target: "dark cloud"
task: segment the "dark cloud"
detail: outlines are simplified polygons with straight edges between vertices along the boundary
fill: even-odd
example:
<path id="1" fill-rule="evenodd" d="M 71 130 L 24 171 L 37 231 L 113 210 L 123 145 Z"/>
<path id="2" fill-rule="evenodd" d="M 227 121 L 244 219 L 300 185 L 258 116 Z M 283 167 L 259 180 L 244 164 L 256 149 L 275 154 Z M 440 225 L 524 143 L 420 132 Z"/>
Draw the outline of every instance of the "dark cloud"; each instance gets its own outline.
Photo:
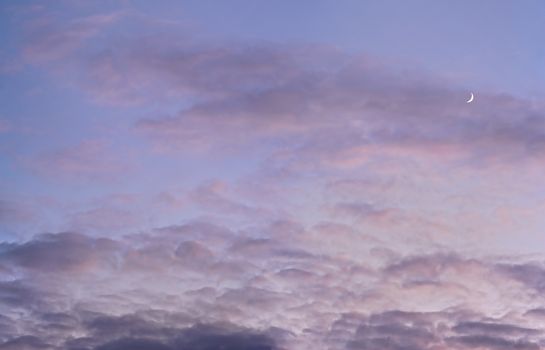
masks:
<path id="1" fill-rule="evenodd" d="M 141 317 L 149 318 L 150 314 L 137 315 L 133 314 L 119 317 L 109 316 L 101 316 L 86 324 L 92 335 L 81 339 L 75 339 L 68 341 L 66 345 L 68 349 L 77 349 L 90 348 L 98 350 L 136 349 L 181 350 L 213 350 L 217 349 L 234 350 L 273 350 L 278 349 L 277 342 L 271 335 L 227 324 L 217 325 L 196 324 L 192 326 L 176 328 L 172 325 L 159 322 L 151 322 Z M 104 339 L 113 339 L 105 343 Z"/>
<path id="2" fill-rule="evenodd" d="M 440 282 L 442 275 L 445 271 L 463 267 L 468 267 L 472 265 L 483 266 L 482 262 L 466 260 L 455 254 L 446 254 L 440 253 L 432 255 L 422 255 L 406 257 L 398 261 L 392 263 L 385 267 L 384 272 L 384 276 L 391 278 L 399 278 L 406 283 L 423 283 L 421 282 L 433 283 Z"/>
<path id="3" fill-rule="evenodd" d="M 537 308 L 529 310 L 524 314 L 528 316 L 541 317 L 545 317 L 545 308 Z"/>
<path id="4" fill-rule="evenodd" d="M 364 220 L 387 221 L 393 219 L 397 212 L 397 210 L 389 208 L 381 208 L 369 203 L 365 202 L 343 202 L 335 205 L 334 212 L 354 218 Z"/>
<path id="5" fill-rule="evenodd" d="M 79 323 L 79 319 L 76 315 L 62 312 L 44 312 L 46 313 L 37 314 L 37 319 L 44 323 L 46 329 L 55 330 L 62 332 L 65 331 L 69 331 L 75 329 Z"/>
<path id="6" fill-rule="evenodd" d="M 26 334 L 10 330 L 11 334 L 0 332 L 0 349 L 47 349 L 80 350 L 155 349 L 178 350 L 277 350 L 287 334 L 284 330 L 272 327 L 264 330 L 259 330 L 238 326 L 228 322 L 214 323 L 203 323 L 193 317 L 172 312 L 153 310 L 144 310 L 134 313 L 117 316 L 101 313 L 73 309 L 66 313 L 46 313 L 33 319 L 33 329 Z M 62 330 L 59 325 L 65 326 Z"/>
<path id="7" fill-rule="evenodd" d="M 428 349 L 441 343 L 441 334 L 436 328 L 435 322 L 437 318 L 435 314 L 431 313 L 413 313 L 397 311 L 391 311 L 383 313 L 379 313 L 368 316 L 354 315 L 345 315 L 334 323 L 330 337 L 335 338 L 344 333 L 344 337 L 350 337 L 346 344 L 346 349 L 362 349 L 377 350 L 381 349 L 394 350 L 408 349 L 412 350 L 423 349 Z"/>
<path id="8" fill-rule="evenodd" d="M 356 349 L 363 348 L 372 350 L 385 349 L 391 350 L 398 349 L 420 349 L 425 348 L 434 342 L 436 336 L 431 331 L 421 327 L 406 326 L 399 324 L 385 324 L 381 325 L 363 325 L 358 328 L 355 339 L 348 343 L 347 349 Z"/>
<path id="9" fill-rule="evenodd" d="M 522 264 L 498 264 L 497 269 L 502 273 L 524 284 L 528 287 L 538 292 L 542 292 L 545 291 L 545 268 L 543 264 L 537 263 L 526 263 Z"/>
<path id="10" fill-rule="evenodd" d="M 169 350 L 174 349 L 158 341 L 149 340 L 145 339 L 131 338 L 125 338 L 108 343 L 95 348 L 97 350 L 121 350 L 125 349 L 144 350 Z"/>
<path id="11" fill-rule="evenodd" d="M 124 338 L 96 347 L 95 350 L 123 350 L 127 349 L 142 350 L 215 350 L 219 349 L 226 350 L 273 350 L 277 348 L 273 340 L 265 335 L 241 332 L 229 334 L 217 329 L 209 329 L 201 327 L 196 327 L 185 331 L 178 337 L 173 340 L 164 342 L 139 338 Z"/>
<path id="12" fill-rule="evenodd" d="M 115 250 L 115 244 L 112 240 L 100 238 L 96 239 L 77 233 L 60 233 L 56 234 L 45 234 L 37 236 L 33 239 L 25 243 L 0 243 L 0 261 L 30 270 L 34 270 L 44 272 L 80 272 L 99 264 L 114 263 L 109 259 L 113 250 Z"/>
<path id="13" fill-rule="evenodd" d="M 25 335 L 11 339 L 0 344 L 0 349 L 7 350 L 19 350 L 42 349 L 52 349 L 55 348 L 51 345 L 46 343 L 41 339 L 37 337 L 29 335 Z"/>
<path id="14" fill-rule="evenodd" d="M 193 241 L 187 241 L 181 243 L 176 249 L 175 254 L 178 258 L 189 264 L 195 263 L 200 264 L 208 262 L 213 258 L 213 252 L 200 243 Z"/>
<path id="15" fill-rule="evenodd" d="M 21 280 L 16 280 L 12 281 L 0 281 L 0 303 L 12 307 L 22 307 L 33 308 L 44 302 L 43 301 L 45 291 L 30 286 Z"/>
<path id="16" fill-rule="evenodd" d="M 523 336 L 527 335 L 538 334 L 539 330 L 526 328 L 508 324 L 495 323 L 481 322 L 462 322 L 453 327 L 453 330 L 459 333 L 477 334 L 495 334 L 507 336 Z"/>
<path id="17" fill-rule="evenodd" d="M 193 349 L 198 350 L 211 350 L 221 348 L 228 350 L 273 350 L 278 348 L 275 341 L 268 335 L 246 330 L 236 330 L 222 329 L 221 327 L 205 326 L 196 326 L 184 331 L 175 342 L 176 349 L 187 350 Z"/>
<path id="18" fill-rule="evenodd" d="M 477 348 L 483 348 L 493 350 L 521 349 L 522 350 L 537 350 L 541 348 L 539 344 L 523 340 L 512 340 L 498 336 L 494 337 L 485 335 L 472 335 L 468 336 L 451 337 L 447 339 L 448 343 L 453 345 L 458 344 L 470 349 Z"/>
<path id="19" fill-rule="evenodd" d="M 5 340 L 12 338 L 16 333 L 17 335 L 17 329 L 15 320 L 9 317 L 4 315 L 0 315 L 0 340 L 4 341 Z"/>
<path id="20" fill-rule="evenodd" d="M 68 233 L 40 235 L 24 243 L 5 243 L 1 245 L 0 260 L 14 271 L 23 272 L 24 279 L 0 282 L 0 301 L 9 312 L 0 333 L 6 345 L 23 343 L 29 348 L 40 342 L 75 350 L 140 348 L 208 350 L 223 344 L 225 349 L 278 349 L 285 339 L 274 333 L 248 330 L 245 320 L 251 320 L 256 315 L 277 315 L 281 310 L 295 319 L 311 316 L 332 330 L 325 337 L 312 329 L 287 338 L 309 337 L 337 348 L 381 350 L 433 349 L 443 344 L 459 348 L 479 346 L 495 349 L 535 349 L 543 335 L 541 328 L 533 327 L 514 318 L 495 319 L 478 310 L 455 309 L 433 312 L 409 312 L 396 309 L 364 315 L 346 314 L 359 303 L 376 300 L 386 294 L 392 302 L 411 288 L 410 283 L 433 283 L 434 292 L 448 295 L 450 286 L 464 273 L 474 273 L 475 283 L 483 283 L 480 276 L 494 276 L 504 282 L 523 281 L 520 293 L 536 291 L 542 271 L 537 264 L 507 264 L 470 258 L 454 253 L 440 253 L 424 255 L 390 255 L 385 265 L 371 267 L 350 259 L 299 249 L 298 241 L 313 233 L 295 225 L 276 223 L 258 230 L 268 234 L 256 238 L 218 226 L 193 223 L 115 239 L 92 238 L 82 234 Z M 74 281 L 75 271 L 83 271 L 90 286 L 98 289 L 77 303 L 60 293 Z M 17 309 L 30 311 L 16 321 L 18 328 L 9 327 Z M 131 287 L 122 293 L 109 292 L 120 280 Z M 209 325 L 236 318 L 241 327 Z M 163 284 L 172 283 L 168 293 L 157 292 Z M 140 311 L 117 314 L 115 310 L 128 308 Z M 32 334 L 36 339 L 18 339 L 23 334 Z M 528 316 L 538 315 L 537 309 L 526 312 Z M 344 316 L 337 320 L 333 317 L 341 310 Z M 270 323 L 270 327 L 282 327 L 281 323 Z M 158 309 L 148 307 L 149 299 Z M 153 300 L 150 291 L 157 293 Z M 79 334 L 76 339 L 69 334 Z"/>
<path id="21" fill-rule="evenodd" d="M 333 324 L 330 338 L 334 339 L 344 333 L 345 337 L 352 334 L 352 338 L 346 344 L 346 349 L 365 349 L 373 350 L 386 349 L 390 350 L 413 349 L 441 349 L 445 347 L 455 349 L 471 349 L 476 348 L 491 349 L 540 349 L 540 345 L 544 332 L 499 322 L 467 321 L 455 324 L 457 318 L 476 317 L 460 311 L 422 312 L 391 311 L 364 316 L 355 314 L 351 315 L 345 315 Z"/>
<path id="22" fill-rule="evenodd" d="M 145 315 L 131 314 L 119 316 L 113 316 L 105 314 L 96 316 L 84 321 L 85 325 L 89 332 L 99 339 L 104 339 L 132 337 L 159 337 L 171 335 L 173 331 L 170 327 L 157 322 L 150 317 Z"/>

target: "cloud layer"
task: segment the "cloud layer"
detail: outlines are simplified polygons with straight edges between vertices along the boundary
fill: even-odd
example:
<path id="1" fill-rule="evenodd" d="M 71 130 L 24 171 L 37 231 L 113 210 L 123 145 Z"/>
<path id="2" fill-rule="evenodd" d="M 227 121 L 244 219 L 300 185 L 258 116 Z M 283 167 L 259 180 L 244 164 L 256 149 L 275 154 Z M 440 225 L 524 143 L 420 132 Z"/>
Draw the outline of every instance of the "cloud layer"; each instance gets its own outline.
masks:
<path id="1" fill-rule="evenodd" d="M 270 235 L 253 238 L 254 232 L 238 232 L 221 227 L 196 222 L 185 226 L 167 227 L 149 233 L 115 239 L 93 238 L 73 233 L 47 234 L 19 244 L 3 244 L 0 248 L 0 263 L 5 276 L 12 276 L 0 285 L 4 324 L 1 335 L 4 348 L 116 349 L 125 347 L 169 349 L 217 349 L 219 344 L 235 349 L 275 349 L 305 346 L 327 349 L 469 349 L 477 347 L 488 349 L 540 349 L 545 338 L 542 328 L 545 322 L 538 309 L 543 302 L 538 279 L 545 275 L 545 268 L 534 262 L 510 262 L 470 258 L 444 253 L 403 257 L 393 252 L 388 257 L 377 253 L 382 244 L 354 240 L 366 261 L 340 256 L 326 246 L 310 243 L 335 233 L 321 227 L 300 231 L 297 238 L 279 237 L 272 226 L 261 229 Z M 277 223 L 285 232 L 290 223 Z"/>

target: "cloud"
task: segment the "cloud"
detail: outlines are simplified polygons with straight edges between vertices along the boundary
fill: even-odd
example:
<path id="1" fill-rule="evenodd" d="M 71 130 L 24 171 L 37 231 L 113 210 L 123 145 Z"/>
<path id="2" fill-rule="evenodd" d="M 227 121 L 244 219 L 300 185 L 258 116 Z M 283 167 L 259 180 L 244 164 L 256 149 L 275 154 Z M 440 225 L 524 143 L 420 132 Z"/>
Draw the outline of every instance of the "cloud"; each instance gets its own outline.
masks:
<path id="1" fill-rule="evenodd" d="M 536 308 L 534 309 L 528 310 L 525 314 L 525 315 L 540 318 L 545 316 L 545 308 Z"/>
<path id="2" fill-rule="evenodd" d="M 24 159 L 24 164 L 32 170 L 39 174 L 55 179 L 63 178 L 79 181 L 87 181 L 110 182 L 119 180 L 121 175 L 127 173 L 131 167 L 124 156 L 123 158 L 115 153 L 110 144 L 101 141 L 91 140 L 81 142 L 73 147 L 69 147 L 56 151 L 45 153 L 39 155 Z"/>
<path id="3" fill-rule="evenodd" d="M 73 214 L 70 225 L 80 229 L 105 231 L 112 230 L 119 230 L 126 229 L 137 226 L 142 224 L 143 218 L 135 213 L 128 210 L 114 207 L 98 207 Z"/>
<path id="4" fill-rule="evenodd" d="M 5 268 L 0 286 L 0 302 L 11 311 L 5 314 L 18 328 L 18 332 L 6 326 L 2 340 L 7 344 L 17 344 L 19 337 L 31 335 L 54 348 L 79 349 L 114 349 L 130 344 L 171 349 L 213 349 L 218 342 L 237 348 L 289 349 L 299 344 L 319 344 L 318 348 L 347 349 L 435 349 L 448 346 L 458 350 L 479 346 L 492 349 L 516 348 L 533 349 L 542 341 L 545 324 L 536 317 L 524 318 L 528 305 L 542 306 L 545 300 L 535 295 L 533 286 L 520 283 L 518 277 L 505 272 L 505 262 L 472 258 L 453 253 L 405 256 L 394 252 L 390 255 L 368 254 L 364 260 L 344 254 L 340 256 L 326 248 L 327 226 L 315 231 L 287 223 L 277 223 L 260 229 L 264 236 L 256 238 L 255 233 L 230 230 L 208 224 L 193 223 L 177 227 L 170 227 L 113 238 L 93 238 L 82 234 L 66 233 L 39 235 L 24 243 L 4 243 L 0 248 L 0 262 Z M 386 249 L 381 241 L 373 241 L 373 247 Z M 299 237 L 286 235 L 278 231 L 298 232 Z M 19 320 L 15 310 L 28 310 Z M 20 277 L 15 281 L 6 280 L 13 273 Z M 423 311 L 422 302 L 433 310 Z M 502 318 L 495 317 L 499 311 L 505 314 Z M 311 242 L 312 236 L 322 246 Z M 359 315 L 353 310 L 367 310 Z"/>
<path id="5" fill-rule="evenodd" d="M 96 350 L 139 349 L 147 349 L 168 350 L 172 349 L 187 350 L 212 350 L 221 348 L 227 350 L 273 350 L 278 349 L 273 338 L 267 335 L 249 330 L 238 330 L 231 327 L 207 325 L 197 325 L 186 329 L 176 330 L 174 334 L 169 337 L 161 337 L 157 339 L 153 339 L 138 337 L 126 337 L 117 339 L 95 347 Z"/>
<path id="6" fill-rule="evenodd" d="M 484 335 L 477 336 L 465 336 L 453 337 L 449 339 L 449 343 L 454 344 L 458 344 L 462 345 L 466 348 L 484 348 L 493 350 L 500 349 L 540 349 L 540 345 L 537 343 L 530 342 L 522 340 L 513 340 L 507 339 L 500 337 L 492 337 Z"/>
<path id="7" fill-rule="evenodd" d="M 255 222 L 259 217 L 266 218 L 271 216 L 269 212 L 266 209 L 253 206 L 229 197 L 235 197 L 236 193 L 233 194 L 227 183 L 220 181 L 211 181 L 200 186 L 193 190 L 189 194 L 189 200 L 194 204 L 199 206 L 205 210 L 221 215 L 232 217 L 237 217 L 252 218 Z"/>
<path id="8" fill-rule="evenodd" d="M 528 312 L 520 306 L 537 302 L 531 285 L 519 284 L 517 277 L 506 274 L 503 262 L 464 257 L 453 253 L 425 255 L 379 257 L 373 267 L 373 256 L 367 257 L 368 267 L 353 258 L 330 255 L 324 250 L 307 244 L 306 250 L 301 250 L 297 239 L 289 245 L 278 230 L 299 230 L 300 240 L 313 232 L 285 223 L 278 223 L 262 229 L 267 235 L 259 239 L 223 228 L 197 224 L 165 228 L 144 234 L 128 235 L 117 239 L 93 238 L 81 234 L 69 233 L 39 235 L 25 243 L 5 243 L 1 246 L 0 262 L 10 271 L 18 271 L 21 280 L 0 283 L 0 301 L 8 307 L 31 310 L 31 314 L 17 321 L 22 333 L 7 329 L 6 344 L 30 333 L 53 347 L 64 342 L 67 349 L 115 349 L 129 344 L 169 348 L 212 349 L 221 342 L 235 347 L 283 349 L 279 344 L 334 344 L 334 349 L 436 349 L 447 345 L 457 349 L 486 346 L 492 349 L 514 348 L 533 349 L 541 340 L 544 326 L 517 317 Z M 418 298 L 428 299 L 428 307 L 437 306 L 437 311 L 404 311 L 418 304 Z M 281 333 L 253 332 L 246 329 L 260 329 L 264 326 L 282 329 Z M 234 323 L 237 327 L 204 327 L 218 322 Z M 507 309 L 510 313 L 503 318 L 492 317 L 493 312 Z M 354 316 L 350 313 L 357 309 L 369 310 L 368 314 Z M 511 287 L 495 296 L 498 284 Z M 78 339 L 66 336 L 74 332 L 81 335 Z M 325 234 L 326 226 L 313 234 Z M 79 289 L 77 303 L 71 298 Z M 452 287 L 464 283 L 468 288 Z M 151 278 L 155 283 L 143 283 Z M 390 311 L 383 311 L 388 304 Z"/>
<path id="9" fill-rule="evenodd" d="M 395 221 L 397 215 L 399 218 L 399 211 L 394 209 L 386 208 L 378 208 L 370 203 L 362 202 L 343 202 L 335 205 L 333 212 L 360 220 L 371 220 L 377 222 L 388 222 Z"/>
<path id="10" fill-rule="evenodd" d="M 18 222 L 26 220 L 29 220 L 32 216 L 31 210 L 25 206 L 18 202 L 11 201 L 7 200 L 0 200 L 0 222 L 5 223 L 14 222 Z"/>
<path id="11" fill-rule="evenodd" d="M 119 350 L 124 349 L 147 350 L 168 350 L 172 349 L 172 348 L 162 343 L 157 341 L 136 338 L 134 339 L 122 339 L 105 344 L 100 346 L 95 349 L 100 350 Z"/>
<path id="12" fill-rule="evenodd" d="M 530 335 L 539 333 L 539 331 L 535 329 L 531 329 L 507 324 L 492 323 L 484 322 L 464 322 L 457 325 L 452 329 L 459 333 L 465 333 L 470 334 L 474 333 L 489 334 L 500 334 L 506 336 L 519 336 Z"/>
<path id="13" fill-rule="evenodd" d="M 413 349 L 471 349 L 476 348 L 491 349 L 540 349 L 540 342 L 543 336 L 543 332 L 500 323 L 472 322 L 464 322 L 456 324 L 456 320 L 462 317 L 474 317 L 459 311 L 445 311 L 430 313 L 389 311 L 371 315 L 367 317 L 355 314 L 344 315 L 334 323 L 329 337 L 332 339 L 344 333 L 353 334 L 353 338 L 347 342 L 346 349 L 386 349 L 390 350 Z M 468 331 L 472 335 L 465 335 Z"/>
<path id="14" fill-rule="evenodd" d="M 26 20 L 26 42 L 23 48 L 23 55 L 27 61 L 36 64 L 45 63 L 65 59 L 76 51 L 85 47 L 85 42 L 100 33 L 102 30 L 116 21 L 121 17 L 121 13 L 98 14 L 69 20 L 62 20 L 49 13 L 40 11 L 39 15 L 35 15 L 31 18 Z"/>
<path id="15" fill-rule="evenodd" d="M 44 292 L 31 287 L 27 285 L 22 281 L 18 280 L 12 281 L 0 281 L 0 303 L 13 307 L 24 307 L 33 308 L 39 306 L 42 302 L 42 296 Z"/>
<path id="16" fill-rule="evenodd" d="M 544 126 L 544 111 L 533 106 L 530 102 L 503 95 L 484 95 L 480 97 L 481 103 L 470 109 L 461 101 L 462 91 L 448 87 L 448 83 L 423 75 L 398 75 L 395 68 L 369 64 L 360 57 L 341 56 L 333 65 L 327 54 L 313 55 L 312 48 L 302 54 L 297 49 L 273 48 L 254 58 L 279 77 L 275 82 L 256 75 L 262 84 L 250 90 L 245 87 L 245 76 L 254 77 L 253 65 L 238 67 L 237 71 L 228 63 L 239 48 L 234 47 L 226 56 L 212 53 L 206 66 L 192 65 L 191 74 L 200 73 L 205 77 L 210 74 L 217 78 L 216 69 L 229 70 L 241 78 L 230 83 L 214 80 L 206 89 L 197 91 L 198 101 L 174 116 L 143 119 L 137 124 L 137 128 L 165 146 L 179 151 L 188 146 L 199 149 L 237 147 L 258 142 L 276 145 L 292 153 L 297 161 L 320 162 L 326 166 L 349 167 L 361 165 L 377 157 L 416 157 L 486 162 L 500 162 L 539 157 L 543 154 Z M 145 56 L 157 54 L 153 62 L 162 62 L 165 69 L 172 69 L 176 77 L 187 77 L 184 59 L 173 61 L 163 58 L 166 47 L 152 49 Z M 184 49 L 170 47 L 172 57 L 180 56 Z M 283 57 L 289 68 L 275 65 L 278 56 Z M 211 91 L 220 85 L 224 95 L 216 97 Z M 153 70 L 154 65 L 143 63 L 141 68 L 144 72 Z M 299 55 L 312 58 L 309 65 L 298 60 Z M 209 49 L 200 47 L 200 54 L 208 57 Z M 203 86 L 195 82 L 191 86 L 197 88 Z M 130 62 L 139 59 L 125 57 Z"/>
<path id="17" fill-rule="evenodd" d="M 96 100 L 128 105 L 178 101 L 183 107 L 176 113 L 153 115 L 136 122 L 136 129 L 152 138 L 161 148 L 177 151 L 238 148 L 259 143 L 291 154 L 297 162 L 345 168 L 359 166 L 376 157 L 406 157 L 459 160 L 481 164 L 541 158 L 544 148 L 544 110 L 536 103 L 506 95 L 481 92 L 477 104 L 465 105 L 466 92 L 464 88 L 424 72 L 379 63 L 380 59 L 362 55 L 343 53 L 329 47 L 233 43 L 225 44 L 197 41 L 190 32 L 158 36 L 151 31 L 147 35 L 119 40 L 113 48 L 107 40 L 98 43 L 77 62 L 85 73 L 78 81 Z M 113 21 L 114 15 L 102 15 L 83 23 Z M 142 20 L 137 15 L 132 21 Z"/>
<path id="18" fill-rule="evenodd" d="M 528 287 L 538 292 L 542 292 L 545 288 L 545 269 L 541 264 L 535 263 L 531 263 L 517 264 L 498 264 L 498 270 L 503 273 L 512 278 L 522 283 Z"/>
<path id="19" fill-rule="evenodd" d="M 191 35 L 180 36 L 169 35 L 160 37 L 145 35 L 139 39 L 137 45 L 123 45 L 114 50 L 98 52 L 84 62 L 87 68 L 85 78 L 86 86 L 98 101 L 119 104 L 141 104 L 152 100 L 159 101 L 172 98 L 182 98 L 207 96 L 219 98 L 242 92 L 248 92 L 268 86 L 280 83 L 298 72 L 293 70 L 292 58 L 273 48 L 266 46 L 261 47 L 249 46 L 205 46 L 191 39 Z"/>
<path id="20" fill-rule="evenodd" d="M 28 335 L 30 336 L 23 336 L 12 339 L 9 340 L 0 344 L 0 349 L 10 350 L 31 349 L 49 349 L 54 348 L 49 344 L 45 343 L 37 337 Z"/>
<path id="21" fill-rule="evenodd" d="M 116 247 L 115 242 L 104 238 L 95 239 L 76 233 L 60 233 L 58 234 L 42 234 L 25 243 L 4 243 L 0 244 L 0 262 L 37 272 L 44 273 L 82 273 L 89 270 L 98 265 L 103 264 L 114 263 L 109 258 Z"/>
<path id="22" fill-rule="evenodd" d="M 0 121 L 0 133 L 10 132 L 9 131 L 13 129 L 12 128 L 11 124 L 8 120 L 1 118 Z"/>
<path id="23" fill-rule="evenodd" d="M 213 324 L 194 323 L 190 326 L 177 325 L 175 320 L 176 314 L 169 314 L 150 310 L 142 313 L 117 316 L 110 316 L 103 314 L 79 313 L 78 318 L 84 322 L 78 326 L 88 334 L 83 337 L 73 337 L 67 338 L 60 344 L 63 349 L 146 349 L 166 349 L 211 350 L 220 348 L 224 349 L 271 350 L 279 349 L 278 342 L 274 336 L 278 334 L 274 329 L 259 331 L 246 328 L 227 323 Z"/>

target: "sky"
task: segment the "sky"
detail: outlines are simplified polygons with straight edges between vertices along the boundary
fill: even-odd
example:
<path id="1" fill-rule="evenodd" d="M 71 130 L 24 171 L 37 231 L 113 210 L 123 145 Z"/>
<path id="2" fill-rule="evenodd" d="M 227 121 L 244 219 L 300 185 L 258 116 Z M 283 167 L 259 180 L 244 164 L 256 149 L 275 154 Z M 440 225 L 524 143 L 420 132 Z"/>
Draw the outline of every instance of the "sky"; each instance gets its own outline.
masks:
<path id="1" fill-rule="evenodd" d="M 545 42 L 545 3 L 541 1 L 352 0 L 110 1 L 7 1 L 0 3 L 0 349 L 101 350 L 467 350 L 545 350 Z"/>

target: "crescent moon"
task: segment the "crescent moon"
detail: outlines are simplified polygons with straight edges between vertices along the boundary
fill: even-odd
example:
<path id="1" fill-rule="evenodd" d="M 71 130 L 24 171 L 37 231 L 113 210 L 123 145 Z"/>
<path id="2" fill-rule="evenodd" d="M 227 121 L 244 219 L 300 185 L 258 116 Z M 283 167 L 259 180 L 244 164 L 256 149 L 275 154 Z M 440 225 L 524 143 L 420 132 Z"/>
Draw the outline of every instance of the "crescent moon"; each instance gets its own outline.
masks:
<path id="1" fill-rule="evenodd" d="M 474 95 L 475 94 L 471 93 L 469 100 L 466 101 L 466 103 L 471 103 L 474 99 Z"/>

